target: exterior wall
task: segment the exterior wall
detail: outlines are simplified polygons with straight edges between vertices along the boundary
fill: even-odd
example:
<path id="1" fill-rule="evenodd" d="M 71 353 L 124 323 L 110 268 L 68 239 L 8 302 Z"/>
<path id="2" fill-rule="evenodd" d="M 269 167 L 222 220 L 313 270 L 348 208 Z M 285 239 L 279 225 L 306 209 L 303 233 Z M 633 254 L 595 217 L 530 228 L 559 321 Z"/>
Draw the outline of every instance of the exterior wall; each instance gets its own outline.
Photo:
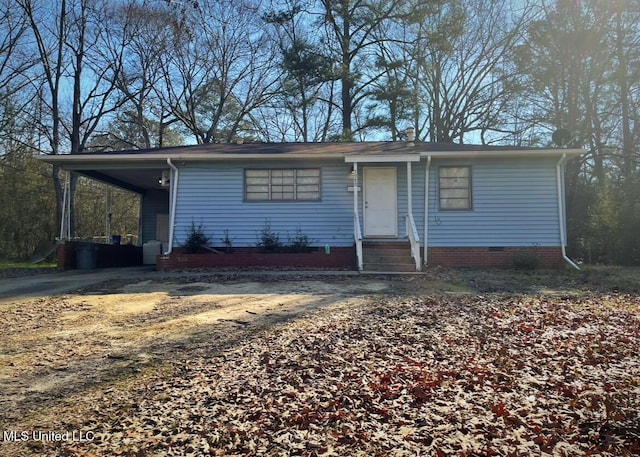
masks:
<path id="1" fill-rule="evenodd" d="M 169 214 L 169 192 L 166 190 L 151 190 L 142 196 L 141 223 L 141 238 L 140 245 L 151 240 L 156 240 L 156 218 L 158 214 Z"/>
<path id="2" fill-rule="evenodd" d="M 473 161 L 433 160 L 430 173 L 429 208 L 429 247 L 535 247 L 560 246 L 556 172 L 557 159 L 505 158 L 501 159 L 480 159 Z M 438 192 L 439 167 L 446 165 L 471 165 L 472 181 L 472 209 L 462 211 L 440 210 Z"/>
<path id="3" fill-rule="evenodd" d="M 259 163 L 230 162 L 210 164 L 189 164 L 180 168 L 180 172 L 174 246 L 179 247 L 184 241 L 193 221 L 197 227 L 201 223 L 213 246 L 220 246 L 226 229 L 234 247 L 254 247 L 260 239 L 260 233 L 268 220 L 272 231 L 279 234 L 281 242 L 286 244 L 289 238 L 295 237 L 297 228 L 308 237 L 312 246 L 348 247 L 353 245 L 353 194 L 346 189 L 353 183 L 349 175 L 350 165 L 341 160 L 331 161 L 282 161 Z M 321 200 L 310 202 L 244 202 L 244 168 L 304 168 L 321 167 Z"/>
<path id="4" fill-rule="evenodd" d="M 253 247 L 259 240 L 260 232 L 268 219 L 272 231 L 278 233 L 283 243 L 294 237 L 298 228 L 309 237 L 312 246 L 353 247 L 353 193 L 346 189 L 354 183 L 349 173 L 351 165 L 340 160 L 290 161 L 282 160 L 253 165 L 237 162 L 204 163 L 181 166 L 176 219 L 174 247 L 179 247 L 185 240 L 192 223 L 202 224 L 213 245 L 220 246 L 226 229 L 235 247 Z M 431 164 L 429 198 L 429 247 L 507 248 L 511 247 L 532 248 L 560 246 L 556 180 L 556 158 L 515 158 L 456 160 L 435 158 Z M 246 167 L 267 168 L 321 167 L 321 202 L 244 202 L 244 171 Z M 438 203 L 438 167 L 446 165 L 470 165 L 472 170 L 472 209 L 465 211 L 440 211 Z M 377 164 L 359 164 L 361 192 L 363 187 L 363 168 L 367 166 L 397 167 L 398 231 L 400 238 L 406 237 L 405 218 L 407 211 L 407 181 L 406 162 Z M 413 199 L 413 212 L 421 243 L 424 248 L 424 187 L 426 160 L 412 163 Z M 168 212 L 168 192 L 145 195 L 143 214 L 143 242 L 155 238 L 155 211 Z M 361 223 L 363 219 L 363 195 L 360 191 L 359 196 Z"/>

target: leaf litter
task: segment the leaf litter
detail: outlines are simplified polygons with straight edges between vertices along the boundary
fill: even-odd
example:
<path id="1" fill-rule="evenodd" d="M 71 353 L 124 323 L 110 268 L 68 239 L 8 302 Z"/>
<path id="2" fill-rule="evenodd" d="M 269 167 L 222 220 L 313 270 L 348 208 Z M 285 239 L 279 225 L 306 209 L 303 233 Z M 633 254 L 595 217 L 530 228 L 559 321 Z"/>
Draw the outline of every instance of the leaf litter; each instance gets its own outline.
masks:
<path id="1" fill-rule="evenodd" d="M 569 456 L 586 455 L 609 456 L 640 455 L 640 298 L 630 295 L 538 296 L 458 295 L 377 297 L 367 303 L 309 315 L 304 319 L 267 328 L 260 337 L 220 352 L 175 363 L 170 375 L 159 376 L 135 388 L 105 392 L 95 398 L 94 405 L 75 425 L 79 429 L 92 431 L 97 439 L 89 443 L 66 443 L 58 447 L 59 455 L 132 456 L 142 455 L 307 456 Z"/>

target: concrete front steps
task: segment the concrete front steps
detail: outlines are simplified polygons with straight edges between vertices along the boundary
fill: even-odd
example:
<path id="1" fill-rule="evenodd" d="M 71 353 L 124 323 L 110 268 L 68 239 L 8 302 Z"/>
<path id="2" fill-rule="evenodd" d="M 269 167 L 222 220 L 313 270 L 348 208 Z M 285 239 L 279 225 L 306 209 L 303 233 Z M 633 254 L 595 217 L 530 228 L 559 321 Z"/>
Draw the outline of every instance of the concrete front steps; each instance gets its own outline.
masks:
<path id="1" fill-rule="evenodd" d="M 411 255 L 411 250 L 409 241 L 405 239 L 396 241 L 380 240 L 363 240 L 363 272 L 416 272 L 415 262 Z"/>

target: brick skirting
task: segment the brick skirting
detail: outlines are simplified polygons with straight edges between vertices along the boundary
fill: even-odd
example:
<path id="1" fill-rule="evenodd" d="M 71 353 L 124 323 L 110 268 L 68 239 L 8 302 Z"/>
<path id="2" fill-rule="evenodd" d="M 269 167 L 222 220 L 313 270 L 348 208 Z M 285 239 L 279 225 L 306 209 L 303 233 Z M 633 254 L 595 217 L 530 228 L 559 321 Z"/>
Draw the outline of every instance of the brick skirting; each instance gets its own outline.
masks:
<path id="1" fill-rule="evenodd" d="M 96 250 L 96 268 L 119 267 L 135 266 L 142 265 L 142 247 L 139 246 L 129 245 L 92 244 Z M 77 255 L 76 250 L 78 246 L 85 245 L 88 243 L 73 241 L 68 241 L 63 244 L 59 244 L 56 249 L 57 261 L 57 269 L 63 271 L 77 268 Z"/>
<path id="2" fill-rule="evenodd" d="M 179 249 L 167 256 L 161 255 L 157 257 L 156 270 L 161 271 L 201 268 L 271 268 L 344 269 L 353 270 L 357 269 L 357 261 L 354 247 L 332 248 L 330 254 L 325 254 L 324 249 L 309 253 L 261 253 L 251 249 L 240 249 L 236 252 L 228 254 L 205 253 L 201 254 L 186 254 Z M 537 258 L 541 267 L 558 268 L 564 265 L 561 247 L 430 247 L 428 253 L 428 266 L 483 268 L 498 267 L 513 267 L 515 258 L 526 256 L 532 256 Z M 142 265 L 142 248 L 138 246 L 97 244 L 97 268 Z M 76 248 L 79 242 L 68 242 L 57 247 L 58 270 L 76 269 Z"/>
<path id="3" fill-rule="evenodd" d="M 561 247 L 429 247 L 428 252 L 428 262 L 429 266 L 484 268 L 493 267 L 513 267 L 516 260 L 531 257 L 537 258 L 541 267 L 550 268 L 558 268 L 564 265 Z"/>
<path id="4" fill-rule="evenodd" d="M 353 270 L 357 268 L 355 249 L 350 247 L 342 248 L 333 247 L 328 255 L 323 249 L 308 253 L 263 253 L 248 249 L 240 249 L 236 252 L 219 254 L 209 253 L 187 254 L 178 250 L 168 255 L 161 255 L 157 257 L 156 270 L 161 271 L 180 270 L 201 268 L 303 268 L 312 270 L 317 269 L 344 269 Z"/>

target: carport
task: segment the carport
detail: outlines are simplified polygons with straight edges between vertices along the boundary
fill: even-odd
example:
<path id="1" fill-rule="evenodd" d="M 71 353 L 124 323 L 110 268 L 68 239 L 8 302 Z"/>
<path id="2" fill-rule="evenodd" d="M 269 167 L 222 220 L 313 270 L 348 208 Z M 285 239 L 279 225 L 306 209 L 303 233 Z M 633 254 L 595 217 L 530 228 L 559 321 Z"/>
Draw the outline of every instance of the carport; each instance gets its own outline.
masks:
<path id="1" fill-rule="evenodd" d="M 87 178 L 138 194 L 141 200 L 139 229 L 137 245 L 104 242 L 88 245 L 87 241 L 74 239 L 69 229 L 70 205 L 68 196 L 70 179 L 66 179 L 63 212 L 61 219 L 59 243 L 57 247 L 58 268 L 62 270 L 81 268 L 98 268 L 143 265 L 143 246 L 150 241 L 158 241 L 152 245 L 160 253 L 161 247 L 167 244 L 169 237 L 168 223 L 169 219 L 170 189 L 169 168 L 166 155 L 144 153 L 145 151 L 128 151 L 121 153 L 117 152 L 49 156 L 42 156 L 38 159 L 57 166 L 69 174 L 76 173 Z M 84 263 L 82 258 L 89 258 L 88 265 L 78 265 L 78 250 L 89 249 L 88 254 L 80 254 L 80 263 Z M 155 256 L 150 256 L 154 261 L 145 263 L 155 263 Z M 95 263 L 90 262 L 95 254 Z"/>

